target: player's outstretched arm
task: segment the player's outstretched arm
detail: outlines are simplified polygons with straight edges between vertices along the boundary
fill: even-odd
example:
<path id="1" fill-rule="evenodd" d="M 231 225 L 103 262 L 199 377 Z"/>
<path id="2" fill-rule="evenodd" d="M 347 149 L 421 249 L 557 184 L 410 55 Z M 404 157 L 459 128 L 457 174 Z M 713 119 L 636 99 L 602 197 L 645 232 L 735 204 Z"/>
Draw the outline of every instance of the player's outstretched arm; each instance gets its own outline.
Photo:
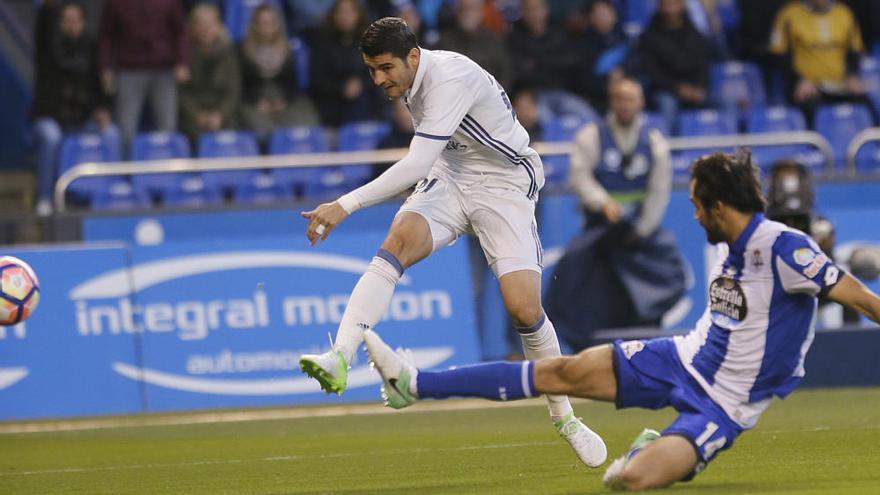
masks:
<path id="1" fill-rule="evenodd" d="M 844 273 L 839 281 L 828 293 L 829 298 L 834 301 L 854 309 L 868 318 L 869 318 L 880 325 L 880 298 L 857 279 L 849 274 Z"/>
<path id="2" fill-rule="evenodd" d="M 312 210 L 301 212 L 301 216 L 308 219 L 306 234 L 311 245 L 315 245 L 318 240 L 324 241 L 332 230 L 348 216 L 348 212 L 340 205 L 338 201 L 334 201 L 329 203 L 324 203 Z"/>

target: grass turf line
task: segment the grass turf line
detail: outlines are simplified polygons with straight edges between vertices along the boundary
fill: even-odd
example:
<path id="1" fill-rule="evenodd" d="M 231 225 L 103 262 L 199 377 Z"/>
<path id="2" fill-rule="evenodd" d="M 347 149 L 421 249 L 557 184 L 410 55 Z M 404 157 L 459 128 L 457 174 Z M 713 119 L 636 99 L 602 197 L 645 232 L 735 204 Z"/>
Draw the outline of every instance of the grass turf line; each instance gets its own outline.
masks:
<path id="1" fill-rule="evenodd" d="M 591 470 L 580 465 L 564 441 L 557 437 L 540 400 L 527 407 L 310 418 L 216 424 L 122 428 L 67 432 L 0 435 L 0 493 L 21 494 L 67 493 L 160 494 L 197 493 L 261 494 L 352 493 L 602 493 L 601 478 L 604 468 Z M 880 408 L 880 389 L 800 390 L 784 401 L 776 401 L 763 416 L 757 428 L 742 435 L 731 450 L 722 453 L 693 483 L 678 484 L 662 493 L 745 493 L 880 494 L 880 430 L 876 422 Z M 661 429 L 674 418 L 674 411 L 616 410 L 609 404 L 577 403 L 576 411 L 607 440 L 611 457 L 620 455 L 643 426 Z"/>

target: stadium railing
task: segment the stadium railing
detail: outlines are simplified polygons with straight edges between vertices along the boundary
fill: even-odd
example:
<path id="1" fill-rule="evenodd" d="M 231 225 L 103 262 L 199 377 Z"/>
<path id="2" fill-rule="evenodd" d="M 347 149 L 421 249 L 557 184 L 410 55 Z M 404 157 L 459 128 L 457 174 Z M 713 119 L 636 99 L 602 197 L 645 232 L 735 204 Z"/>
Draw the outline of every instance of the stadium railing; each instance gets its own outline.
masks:
<path id="1" fill-rule="evenodd" d="M 72 182 L 83 177 L 180 172 L 226 171 L 252 169 L 273 169 L 293 167 L 337 166 L 368 163 L 389 163 L 397 161 L 406 154 L 406 147 L 383 150 L 293 154 L 244 157 L 178 159 L 134 162 L 130 161 L 123 162 L 81 163 L 64 172 L 56 181 L 54 198 L 57 212 L 66 211 L 66 191 Z M 766 133 L 668 138 L 671 151 L 742 146 L 764 146 L 798 144 L 806 144 L 815 147 L 824 157 L 826 175 L 834 175 L 833 153 L 829 142 L 821 135 L 812 131 L 787 131 Z M 540 142 L 533 144 L 533 148 L 542 156 L 570 154 L 573 148 L 573 144 L 566 142 Z"/>
<path id="2" fill-rule="evenodd" d="M 855 177 L 857 174 L 857 164 L 856 160 L 859 150 L 867 144 L 874 142 L 880 142 L 880 127 L 870 127 L 858 132 L 850 141 L 847 147 L 845 155 L 845 168 L 846 174 L 850 177 Z"/>

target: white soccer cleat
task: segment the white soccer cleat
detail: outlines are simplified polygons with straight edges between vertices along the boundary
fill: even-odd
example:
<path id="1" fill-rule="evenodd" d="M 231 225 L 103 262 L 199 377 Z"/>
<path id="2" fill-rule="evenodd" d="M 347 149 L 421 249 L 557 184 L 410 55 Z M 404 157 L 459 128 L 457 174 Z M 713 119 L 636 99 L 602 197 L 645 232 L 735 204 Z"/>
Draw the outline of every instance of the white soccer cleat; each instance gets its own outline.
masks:
<path id="1" fill-rule="evenodd" d="M 300 361 L 301 370 L 305 373 L 318 381 L 322 389 L 328 393 L 336 393 L 340 396 L 346 387 L 349 366 L 340 350 L 332 349 L 322 354 L 305 354 L 301 356 Z"/>
<path id="2" fill-rule="evenodd" d="M 621 456 L 613 461 L 606 470 L 603 477 L 603 483 L 605 487 L 614 490 L 624 490 L 625 488 L 621 480 L 621 477 L 627 461 L 626 456 Z"/>
<path id="3" fill-rule="evenodd" d="M 396 409 L 400 409 L 409 406 L 417 401 L 417 397 L 410 391 L 410 387 L 415 381 L 418 373 L 409 350 L 400 349 L 393 351 L 373 330 L 366 330 L 363 334 L 364 341 L 370 360 L 383 379 L 383 384 L 381 388 L 381 395 L 386 406 Z"/>
<path id="4" fill-rule="evenodd" d="M 607 458 L 607 449 L 605 444 L 601 437 L 585 425 L 579 418 L 575 417 L 572 411 L 567 416 L 554 423 L 559 433 L 570 445 L 580 460 L 586 465 L 590 467 L 597 467 L 603 464 Z"/>

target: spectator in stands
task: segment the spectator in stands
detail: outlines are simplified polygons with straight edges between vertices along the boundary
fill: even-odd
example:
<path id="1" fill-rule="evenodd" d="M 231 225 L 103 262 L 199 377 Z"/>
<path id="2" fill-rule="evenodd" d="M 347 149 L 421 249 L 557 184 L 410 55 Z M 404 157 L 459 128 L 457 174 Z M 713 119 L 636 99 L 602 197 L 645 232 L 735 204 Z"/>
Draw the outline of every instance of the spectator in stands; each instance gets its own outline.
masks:
<path id="1" fill-rule="evenodd" d="M 682 260 L 673 236 L 659 227 L 670 197 L 672 172 L 669 147 L 661 132 L 646 125 L 643 113 L 644 101 L 640 84 L 633 79 L 623 78 L 611 84 L 610 93 L 610 112 L 602 122 L 586 124 L 576 135 L 571 162 L 570 185 L 579 197 L 586 215 L 585 229 L 569 246 L 555 269 L 545 302 L 548 315 L 555 322 L 558 333 L 578 351 L 591 344 L 593 332 L 598 329 L 634 326 L 659 326 L 662 315 L 677 302 L 684 290 L 685 278 Z"/>
<path id="2" fill-rule="evenodd" d="M 811 126 L 816 107 L 823 103 L 850 102 L 864 103 L 868 108 L 872 108 L 865 94 L 865 87 L 859 76 L 860 59 L 863 51 L 862 38 L 851 11 L 846 5 L 830 0 L 806 0 L 799 2 L 792 2 L 780 11 L 775 20 L 770 42 L 770 51 L 784 58 L 784 65 L 789 69 L 787 89 L 790 101 L 802 109 Z"/>
<path id="3" fill-rule="evenodd" d="M 320 28 L 321 24 L 334 4 L 336 0 L 285 0 L 291 13 L 291 32 L 309 39 L 316 33 L 313 32 Z"/>
<path id="4" fill-rule="evenodd" d="M 659 0 L 657 9 L 639 39 L 640 62 L 645 75 L 649 81 L 653 103 L 666 121 L 669 129 L 674 129 L 675 120 L 680 108 L 698 108 L 707 104 L 707 90 L 709 75 L 710 58 L 708 42 L 693 25 L 685 9 L 684 0 Z"/>
<path id="5" fill-rule="evenodd" d="M 467 56 L 495 77 L 505 88 L 511 81 L 510 60 L 502 37 L 482 25 L 484 13 L 484 0 L 455 0 L 455 23 L 452 27 L 442 30 L 437 45 L 437 49 L 454 51 Z"/>
<path id="6" fill-rule="evenodd" d="M 43 39 L 37 46 L 33 114 L 35 118 L 34 131 L 37 150 L 38 186 L 37 213 L 44 217 L 52 212 L 52 190 L 56 174 L 59 146 L 64 133 L 84 131 L 114 133 L 118 132 L 111 122 L 109 97 L 101 90 L 97 60 L 96 40 L 87 33 L 85 11 L 82 4 L 76 2 L 56 3 L 48 2 L 42 6 L 39 14 L 45 28 L 34 34 Z"/>
<path id="7" fill-rule="evenodd" d="M 738 57 L 756 63 L 760 69 L 767 94 L 774 103 L 780 103 L 784 97 L 781 90 L 777 90 L 776 80 L 781 81 L 782 73 L 778 65 L 777 57 L 772 55 L 769 50 L 769 41 L 774 19 L 779 11 L 790 0 L 739 0 L 737 4 L 740 18 L 740 27 L 738 33 Z"/>
<path id="8" fill-rule="evenodd" d="M 621 78 L 625 72 L 630 48 L 628 40 L 620 27 L 616 10 L 612 0 L 596 0 L 587 6 L 587 28 L 578 38 L 575 45 L 578 56 L 575 73 L 575 91 L 588 100 L 592 107 L 602 114 L 606 111 L 608 98 L 607 89 L 609 84 Z"/>
<path id="9" fill-rule="evenodd" d="M 260 140 L 265 142 L 273 128 L 300 125 L 316 125 L 318 121 L 317 114 L 311 101 L 298 90 L 291 49 L 289 45 L 283 20 L 279 11 L 269 4 L 263 4 L 254 10 L 247 31 L 238 48 L 239 60 L 241 66 L 242 90 L 241 119 L 245 127 L 255 132 Z"/>
<path id="10" fill-rule="evenodd" d="M 179 90 L 181 128 L 194 142 L 201 132 L 209 132 L 236 127 L 239 108 L 241 87 L 241 75 L 236 52 L 222 23 L 218 7 L 211 3 L 202 3 L 193 8 L 189 16 L 189 31 L 190 49 L 192 58 L 190 80 L 180 85 Z"/>
<path id="11" fill-rule="evenodd" d="M 154 125 L 160 130 L 171 131 L 176 129 L 178 106 L 176 84 L 189 81 L 189 53 L 181 4 L 176 0 L 106 0 L 101 17 L 99 35 L 99 61 L 103 86 L 107 93 L 116 94 L 116 119 L 127 144 L 139 128 L 144 103 L 149 99 Z"/>
<path id="12" fill-rule="evenodd" d="M 516 115 L 517 119 L 529 134 L 531 142 L 539 141 L 543 139 L 543 131 L 540 120 L 540 115 L 536 92 L 530 87 L 522 86 L 515 89 L 512 95 L 511 102 Z"/>
<path id="13" fill-rule="evenodd" d="M 364 69 L 359 46 L 359 39 L 367 24 L 364 10 L 357 0 L 336 0 L 329 12 L 320 31 L 316 37 L 311 50 L 311 90 L 313 98 L 318 107 L 322 123 L 329 126 L 337 126 L 349 122 L 376 118 L 383 108 L 381 96 Z"/>
<path id="14" fill-rule="evenodd" d="M 574 52 L 563 27 L 550 24 L 549 11 L 546 0 L 521 0 L 521 19 L 514 23 L 507 40 L 509 52 L 516 61 L 514 65 L 514 77 L 516 84 L 530 86 L 539 91 L 568 89 L 576 61 Z"/>

